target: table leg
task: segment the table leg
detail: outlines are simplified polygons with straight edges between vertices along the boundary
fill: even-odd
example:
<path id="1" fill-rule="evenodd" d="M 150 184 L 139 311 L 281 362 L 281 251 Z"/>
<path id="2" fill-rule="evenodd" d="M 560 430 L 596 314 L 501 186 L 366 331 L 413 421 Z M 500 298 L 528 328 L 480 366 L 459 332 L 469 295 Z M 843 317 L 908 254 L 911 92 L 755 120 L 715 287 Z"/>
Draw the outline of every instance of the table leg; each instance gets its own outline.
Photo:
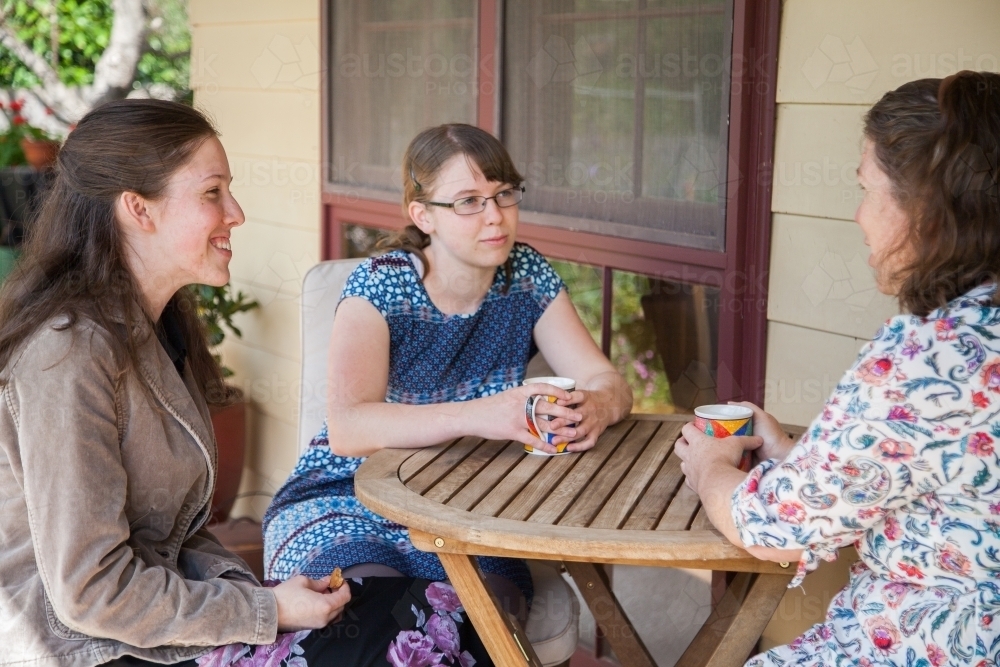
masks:
<path id="1" fill-rule="evenodd" d="M 541 667 L 541 663 L 519 625 L 507 615 L 487 584 L 473 555 L 439 553 L 438 555 L 451 582 L 491 657 L 499 667 Z"/>
<path id="2" fill-rule="evenodd" d="M 639 637 L 611 589 L 605 574 L 599 565 L 568 561 L 564 563 L 588 605 L 603 635 L 624 667 L 657 667 L 655 662 Z"/>
<path id="3" fill-rule="evenodd" d="M 733 579 L 723 596 L 677 663 L 677 667 L 735 667 L 744 664 L 781 600 L 792 575 L 782 575 L 739 573 Z"/>

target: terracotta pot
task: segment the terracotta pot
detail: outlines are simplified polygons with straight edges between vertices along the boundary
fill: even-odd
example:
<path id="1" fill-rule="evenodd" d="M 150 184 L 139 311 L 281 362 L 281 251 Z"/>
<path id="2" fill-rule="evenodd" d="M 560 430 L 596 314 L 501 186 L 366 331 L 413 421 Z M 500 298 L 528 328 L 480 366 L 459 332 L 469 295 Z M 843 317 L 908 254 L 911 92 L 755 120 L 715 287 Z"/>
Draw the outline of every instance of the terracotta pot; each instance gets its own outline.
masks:
<path id="1" fill-rule="evenodd" d="M 27 161 L 30 166 L 36 169 L 41 169 L 54 166 L 58 152 L 60 146 L 58 142 L 47 140 L 34 140 L 26 137 L 21 140 L 20 145 Z"/>
<path id="2" fill-rule="evenodd" d="M 210 522 L 214 524 L 226 521 L 238 494 L 243 468 L 246 446 L 246 402 L 241 396 L 237 401 L 225 406 L 210 406 L 213 427 L 217 443 L 218 453 L 217 475 L 216 486 L 212 502 L 212 515 Z"/>

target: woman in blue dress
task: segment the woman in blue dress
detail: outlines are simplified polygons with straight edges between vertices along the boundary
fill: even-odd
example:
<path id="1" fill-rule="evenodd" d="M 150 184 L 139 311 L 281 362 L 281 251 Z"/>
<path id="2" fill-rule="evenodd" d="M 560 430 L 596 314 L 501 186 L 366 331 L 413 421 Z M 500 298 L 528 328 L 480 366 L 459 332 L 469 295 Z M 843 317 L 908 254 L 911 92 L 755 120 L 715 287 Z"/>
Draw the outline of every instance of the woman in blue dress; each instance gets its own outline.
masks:
<path id="1" fill-rule="evenodd" d="M 516 440 L 550 453 L 555 450 L 528 431 L 524 403 L 537 393 L 557 396 L 556 403 L 538 402 L 538 413 L 550 415 L 554 444 L 569 442 L 569 451 L 589 450 L 607 427 L 630 413 L 632 392 L 598 348 L 578 316 L 559 277 L 541 255 L 527 245 L 515 243 L 523 180 L 501 143 L 485 131 L 458 123 L 426 129 L 412 141 L 403 159 L 404 211 L 413 224 L 383 247 L 388 253 L 367 260 L 350 276 L 339 303 L 331 337 L 327 421 L 272 502 L 264 520 L 266 570 L 268 578 L 284 580 L 299 572 L 317 578 L 340 566 L 347 576 L 406 576 L 441 581 L 447 578 L 437 556 L 415 550 L 405 529 L 365 509 L 355 497 L 353 478 L 364 458 L 383 448 L 421 448 L 469 434 L 498 441 Z M 532 594 L 529 570 L 521 560 L 481 558 L 479 563 L 501 599 L 523 619 Z M 539 350 L 556 373 L 576 379 L 576 390 L 570 393 L 544 383 L 521 386 L 528 361 Z"/>

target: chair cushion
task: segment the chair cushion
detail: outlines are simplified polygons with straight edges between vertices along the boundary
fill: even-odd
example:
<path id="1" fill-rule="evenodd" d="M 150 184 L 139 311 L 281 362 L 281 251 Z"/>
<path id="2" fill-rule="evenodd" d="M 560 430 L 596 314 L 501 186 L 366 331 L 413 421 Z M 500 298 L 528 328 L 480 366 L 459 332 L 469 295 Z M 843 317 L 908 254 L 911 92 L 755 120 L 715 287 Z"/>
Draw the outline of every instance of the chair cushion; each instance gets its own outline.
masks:
<path id="1" fill-rule="evenodd" d="M 579 637 L 580 604 L 576 595 L 554 564 L 549 562 L 528 560 L 534 586 L 534 597 L 525 628 L 525 633 L 542 664 L 548 667 L 562 663 L 570 659 L 576 649 Z"/>

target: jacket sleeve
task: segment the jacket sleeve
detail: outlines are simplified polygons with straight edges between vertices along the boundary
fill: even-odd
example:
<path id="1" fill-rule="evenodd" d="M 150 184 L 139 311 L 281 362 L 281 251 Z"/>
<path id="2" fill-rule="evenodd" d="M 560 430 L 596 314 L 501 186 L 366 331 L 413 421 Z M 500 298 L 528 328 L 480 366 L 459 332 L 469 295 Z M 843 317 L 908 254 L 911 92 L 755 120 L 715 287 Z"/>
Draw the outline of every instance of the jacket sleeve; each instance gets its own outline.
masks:
<path id="1" fill-rule="evenodd" d="M 172 645 L 214 646 L 239 642 L 258 644 L 274 642 L 277 630 L 277 608 L 273 593 L 250 582 L 220 578 L 195 581 L 162 566 L 148 565 L 126 544 L 130 534 L 125 508 L 129 486 L 120 455 L 118 418 L 115 406 L 115 379 L 110 348 L 102 334 L 79 326 L 61 332 L 45 327 L 16 362 L 4 392 L 6 405 L 17 425 L 19 462 L 36 562 L 46 594 L 58 619 L 72 630 L 141 647 Z"/>

